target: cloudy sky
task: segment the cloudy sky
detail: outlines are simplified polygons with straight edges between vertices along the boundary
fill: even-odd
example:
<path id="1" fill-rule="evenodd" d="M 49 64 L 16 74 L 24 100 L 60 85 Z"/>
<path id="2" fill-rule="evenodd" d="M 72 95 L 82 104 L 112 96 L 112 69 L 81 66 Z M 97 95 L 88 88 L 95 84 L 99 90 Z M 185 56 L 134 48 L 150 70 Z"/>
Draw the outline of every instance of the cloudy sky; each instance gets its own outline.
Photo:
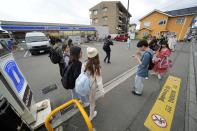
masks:
<path id="1" fill-rule="evenodd" d="M 90 24 L 89 15 L 89 8 L 90 8 L 98 3 L 102 1 L 103 0 L 0 0 L 1 5 L 0 12 L 0 20 L 22 21 L 39 22 L 55 22 L 59 23 L 80 24 Z M 133 17 L 131 18 L 131 22 L 138 22 L 138 19 L 149 12 L 155 9 L 158 9 L 163 11 L 182 8 L 194 6 L 197 6 L 197 0 L 130 0 L 130 10 L 129 10 Z M 126 8 L 127 6 L 127 0 L 120 0 Z"/>

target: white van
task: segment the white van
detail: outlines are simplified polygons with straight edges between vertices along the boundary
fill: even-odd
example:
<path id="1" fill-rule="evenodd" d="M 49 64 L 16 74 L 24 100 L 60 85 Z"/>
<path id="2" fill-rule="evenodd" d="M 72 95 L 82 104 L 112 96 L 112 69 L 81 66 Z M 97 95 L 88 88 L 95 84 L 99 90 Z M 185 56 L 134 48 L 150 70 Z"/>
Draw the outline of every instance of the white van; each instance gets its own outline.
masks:
<path id="1" fill-rule="evenodd" d="M 28 32 L 30 33 L 26 33 L 25 40 L 27 47 L 32 55 L 37 53 L 41 53 L 48 52 L 50 49 L 50 44 L 49 40 L 44 33 L 40 32 Z"/>

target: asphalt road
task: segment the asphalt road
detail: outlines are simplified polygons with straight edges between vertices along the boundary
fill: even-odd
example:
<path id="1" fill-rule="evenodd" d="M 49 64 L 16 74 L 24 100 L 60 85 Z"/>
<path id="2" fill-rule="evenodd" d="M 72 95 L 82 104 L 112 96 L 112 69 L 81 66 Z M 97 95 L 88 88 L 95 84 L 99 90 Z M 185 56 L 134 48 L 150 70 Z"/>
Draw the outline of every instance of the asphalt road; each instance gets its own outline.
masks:
<path id="1" fill-rule="evenodd" d="M 92 122 L 97 131 L 149 131 L 144 125 L 144 123 L 164 84 L 166 80 L 169 75 L 180 77 L 182 81 L 179 93 L 173 120 L 172 122 L 171 131 L 185 131 L 185 122 L 186 100 L 187 95 L 186 93 L 188 76 L 189 68 L 189 62 L 190 48 L 189 44 L 181 43 L 177 46 L 176 50 L 172 55 L 170 59 L 173 61 L 173 66 L 164 77 L 162 80 L 158 80 L 155 75 L 150 75 L 149 79 L 145 81 L 144 87 L 144 91 L 142 96 L 134 96 L 131 92 L 132 88 L 134 85 L 134 76 L 133 76 L 122 83 L 105 95 L 104 99 L 102 98 L 98 99 L 96 103 L 96 109 L 98 112 L 97 116 Z M 64 126 L 64 130 L 79 131 L 87 131 L 87 128 L 82 117 L 80 113 L 78 113 L 69 120 Z"/>
<path id="2" fill-rule="evenodd" d="M 134 76 L 133 76 L 125 81 L 105 95 L 105 99 L 98 99 L 96 106 L 98 112 L 98 116 L 93 120 L 93 124 L 97 131 L 146 131 L 147 129 L 143 124 L 155 101 L 168 75 L 171 75 L 179 77 L 183 80 L 180 89 L 178 99 L 171 130 L 174 131 L 184 131 L 185 114 L 186 100 L 186 93 L 189 68 L 189 44 L 181 43 L 176 47 L 176 51 L 172 55 L 170 59 L 173 60 L 174 64 L 172 69 L 167 73 L 162 81 L 158 80 L 156 76 L 150 76 L 148 80 L 145 81 L 144 93 L 142 97 L 135 96 L 131 94 L 131 89 L 134 84 Z M 70 99 L 70 92 L 64 89 L 61 85 L 60 79 L 59 70 L 58 66 L 51 63 L 47 55 L 31 56 L 24 57 L 25 52 L 18 52 L 14 54 L 18 64 L 28 81 L 31 87 L 34 94 L 34 99 L 37 101 L 43 100 L 45 98 L 50 98 L 53 108 L 61 104 Z M 105 83 L 117 76 L 137 65 L 132 56 L 136 49 L 133 43 L 131 50 L 128 50 L 125 43 L 116 43 L 112 48 L 112 64 L 106 64 L 102 61 L 105 55 L 102 49 L 102 45 L 98 43 L 90 45 L 96 47 L 99 50 L 101 62 L 103 79 Z M 68 120 L 64 126 L 64 129 L 70 130 L 81 131 L 86 131 L 87 129 L 82 117 L 79 113 Z M 49 85 L 55 83 L 58 85 L 58 89 L 50 92 L 46 95 L 42 94 L 42 89 Z M 88 45 L 82 45 L 83 52 L 83 57 L 82 61 L 84 61 L 86 57 L 85 50 Z M 45 130 L 44 128 L 41 129 Z"/>
<path id="3" fill-rule="evenodd" d="M 54 108 L 62 104 L 70 99 L 70 91 L 66 90 L 62 87 L 61 81 L 61 78 L 59 74 L 59 69 L 58 65 L 52 64 L 47 54 L 38 55 L 34 56 L 30 56 L 23 51 L 22 51 L 14 53 L 14 54 L 16 61 L 30 85 L 33 92 L 33 95 L 36 102 L 37 102 L 46 98 L 50 98 L 53 108 Z M 120 42 L 115 42 L 113 47 L 112 45 L 112 53 L 111 60 L 112 64 L 107 64 L 103 62 L 103 60 L 105 56 L 105 54 L 102 49 L 102 43 L 94 43 L 87 45 L 81 45 L 81 46 L 83 50 L 83 57 L 81 61 L 83 62 L 87 59 L 86 54 L 86 49 L 89 45 L 90 46 L 96 47 L 99 51 L 101 61 L 102 73 L 104 83 L 105 83 L 111 80 L 115 77 L 119 75 L 137 65 L 136 61 L 132 58 L 132 54 L 134 53 L 136 49 L 135 45 L 137 41 L 133 41 L 131 49 L 128 49 L 126 43 Z M 43 94 L 42 91 L 44 88 L 55 83 L 58 87 L 58 89 L 52 91 L 46 94 Z"/>

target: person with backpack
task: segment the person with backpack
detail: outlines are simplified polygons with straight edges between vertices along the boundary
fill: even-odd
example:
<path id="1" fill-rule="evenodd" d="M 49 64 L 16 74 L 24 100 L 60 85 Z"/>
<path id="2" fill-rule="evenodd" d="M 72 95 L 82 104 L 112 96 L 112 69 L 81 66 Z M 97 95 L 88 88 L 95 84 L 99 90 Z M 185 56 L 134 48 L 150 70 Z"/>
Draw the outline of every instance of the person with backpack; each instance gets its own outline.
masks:
<path id="1" fill-rule="evenodd" d="M 74 46 L 70 48 L 70 56 L 68 66 L 65 68 L 64 73 L 62 79 L 62 84 L 65 89 L 69 89 L 71 90 L 72 98 L 78 99 L 78 95 L 75 90 L 75 84 L 76 80 L 80 74 L 81 72 L 82 63 L 81 63 L 79 59 L 83 58 L 82 57 L 82 51 L 80 47 Z"/>
<path id="2" fill-rule="evenodd" d="M 63 58 L 63 54 L 62 47 L 61 43 L 54 43 L 56 44 L 52 43 L 52 46 L 49 52 L 49 57 L 52 63 L 54 64 L 58 64 L 59 66 L 60 73 L 61 77 L 63 76 L 63 72 L 65 68 L 65 63 Z"/>
<path id="3" fill-rule="evenodd" d="M 168 41 L 166 41 L 168 40 L 164 41 L 161 43 L 161 47 L 160 48 L 156 53 L 153 59 L 153 60 L 155 64 L 153 70 L 156 74 L 157 72 L 158 78 L 158 79 L 162 79 L 162 75 L 166 73 L 168 69 L 168 68 L 172 66 L 172 61 L 170 60 L 168 60 L 168 58 L 171 54 L 171 50 L 168 45 Z"/>
<path id="4" fill-rule="evenodd" d="M 106 52 L 106 56 L 104 60 L 105 63 L 108 58 L 108 63 L 110 64 L 111 63 L 110 60 L 111 54 L 111 50 L 110 46 L 114 44 L 113 43 L 111 40 L 111 36 L 109 34 L 107 38 L 105 41 L 103 46 L 103 50 Z"/>
<path id="5" fill-rule="evenodd" d="M 149 48 L 148 46 L 148 42 L 146 40 L 142 40 L 138 42 L 137 45 L 138 50 L 135 55 L 132 56 L 137 60 L 138 64 L 139 62 L 138 68 L 136 73 L 135 82 L 134 90 L 131 92 L 135 95 L 141 96 L 143 92 L 144 85 L 143 82 L 146 77 L 148 77 L 149 68 L 150 70 L 152 67 L 152 57 L 153 57 L 152 53 Z"/>
<path id="6" fill-rule="evenodd" d="M 98 88 L 101 94 L 99 95 L 104 96 L 105 92 L 104 91 L 102 78 L 101 73 L 101 69 L 99 57 L 98 51 L 97 49 L 92 47 L 88 47 L 87 49 L 87 53 L 88 59 L 84 65 L 82 67 L 82 73 L 86 73 L 89 79 L 89 82 L 83 82 L 85 83 L 80 85 L 82 86 L 78 86 L 78 88 L 82 88 L 83 85 L 87 84 L 86 89 L 88 89 L 84 95 L 83 94 L 82 92 L 77 92 L 79 93 L 84 97 L 86 94 L 86 97 L 89 97 L 90 109 L 90 117 L 89 115 L 90 120 L 94 120 L 92 119 L 95 118 L 97 114 L 97 111 L 95 111 L 95 100 L 97 88 Z M 82 100 L 83 103 L 87 102 L 86 100 L 85 102 Z M 88 80 L 87 78 L 86 80 Z M 79 80 L 80 82 L 80 79 Z M 77 88 L 76 89 L 77 91 Z"/>

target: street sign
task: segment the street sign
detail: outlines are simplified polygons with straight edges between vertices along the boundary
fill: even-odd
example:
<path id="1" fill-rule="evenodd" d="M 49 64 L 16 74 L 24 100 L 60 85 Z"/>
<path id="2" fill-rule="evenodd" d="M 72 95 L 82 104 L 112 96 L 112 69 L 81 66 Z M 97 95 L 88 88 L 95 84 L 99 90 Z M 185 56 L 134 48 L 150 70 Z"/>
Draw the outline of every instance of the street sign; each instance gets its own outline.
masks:
<path id="1" fill-rule="evenodd" d="M 10 79 L 14 84 L 15 88 L 19 94 L 24 86 L 24 82 L 25 82 L 24 78 L 20 72 L 17 66 L 15 61 L 11 60 L 12 61 L 8 61 L 6 64 L 4 68 L 5 73 L 6 72 Z"/>
<path id="2" fill-rule="evenodd" d="M 155 103 L 146 120 L 144 124 L 149 130 L 154 131 L 170 131 L 173 118 L 176 106 L 177 99 L 178 97 L 180 85 L 181 83 L 181 79 L 177 77 L 169 76 L 160 93 Z"/>

